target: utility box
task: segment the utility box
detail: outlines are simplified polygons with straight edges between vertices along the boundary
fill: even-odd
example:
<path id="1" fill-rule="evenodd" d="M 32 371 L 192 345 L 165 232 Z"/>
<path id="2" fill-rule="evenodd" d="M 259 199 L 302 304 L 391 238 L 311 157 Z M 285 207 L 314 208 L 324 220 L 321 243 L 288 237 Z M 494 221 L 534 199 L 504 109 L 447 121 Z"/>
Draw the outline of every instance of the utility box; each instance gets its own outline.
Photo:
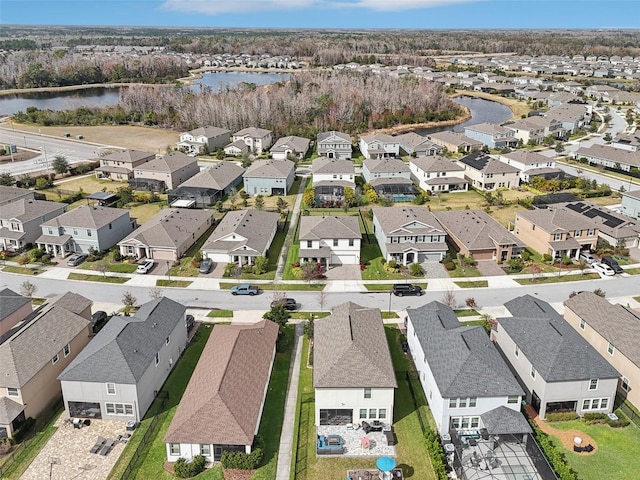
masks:
<path id="1" fill-rule="evenodd" d="M 8 153 L 17 153 L 17 149 L 16 145 L 5 144 L 5 151 Z"/>

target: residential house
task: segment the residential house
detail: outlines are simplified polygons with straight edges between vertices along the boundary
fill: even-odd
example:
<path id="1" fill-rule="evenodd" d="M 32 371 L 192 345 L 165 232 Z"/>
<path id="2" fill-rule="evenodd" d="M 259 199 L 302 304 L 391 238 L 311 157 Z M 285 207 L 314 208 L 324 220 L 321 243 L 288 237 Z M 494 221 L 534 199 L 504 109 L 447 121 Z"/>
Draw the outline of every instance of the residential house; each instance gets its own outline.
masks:
<path id="1" fill-rule="evenodd" d="M 345 159 L 351 159 L 352 155 L 352 141 L 351 136 L 345 133 L 334 131 L 320 132 L 317 137 L 317 154 L 328 158 Z"/>
<path id="2" fill-rule="evenodd" d="M 354 216 L 300 216 L 299 235 L 300 246 L 299 255 L 300 262 L 317 262 L 326 267 L 334 265 L 358 265 L 360 261 L 361 232 L 358 217 Z"/>
<path id="3" fill-rule="evenodd" d="M 21 198 L 10 203 L 3 205 L 0 211 L 0 242 L 3 250 L 15 250 L 35 243 L 42 232 L 40 225 L 44 222 L 52 219 L 64 213 L 68 204 L 42 200 L 38 200 Z"/>
<path id="4" fill-rule="evenodd" d="M 118 246 L 122 255 L 166 261 L 168 263 L 180 259 L 214 223 L 212 212 L 208 210 L 166 208 L 161 210 L 155 215 L 119 242 Z"/>
<path id="5" fill-rule="evenodd" d="M 622 192 L 621 209 L 622 213 L 627 216 L 635 219 L 640 221 L 640 190 L 633 190 L 633 191 Z"/>
<path id="6" fill-rule="evenodd" d="M 490 148 L 497 149 L 502 149 L 506 147 L 514 147 L 517 145 L 518 141 L 513 130 L 498 125 L 486 123 L 483 123 L 465 127 L 464 135 L 468 137 L 481 142 Z"/>
<path id="7" fill-rule="evenodd" d="M 612 304 L 609 300 L 587 291 L 574 296 L 564 302 L 565 309 L 564 318 L 598 353 L 603 358 L 621 374 L 618 386 L 618 392 L 637 408 L 640 408 L 640 388 L 636 390 L 636 386 L 640 385 L 640 351 L 637 347 L 640 343 L 640 313 L 620 304 Z"/>
<path id="8" fill-rule="evenodd" d="M 447 252 L 446 235 L 439 222 L 430 211 L 422 207 L 382 207 L 372 209 L 373 217 L 373 230 L 384 259 L 396 261 L 399 265 L 408 265 L 412 263 L 421 263 L 429 261 L 441 261 Z"/>
<path id="9" fill-rule="evenodd" d="M 141 421 L 187 345 L 186 307 L 168 298 L 164 297 L 144 303 L 133 317 L 114 316 L 58 377 L 62 389 L 66 417 L 132 421 Z"/>
<path id="10" fill-rule="evenodd" d="M 537 176 L 549 179 L 552 178 L 564 178 L 563 170 L 556 167 L 555 160 L 544 156 L 535 152 L 523 150 L 518 150 L 498 155 L 497 159 L 502 162 L 517 168 L 519 171 L 520 182 L 529 183 L 531 179 Z"/>
<path id="11" fill-rule="evenodd" d="M 521 140 L 523 144 L 541 144 L 546 137 L 551 136 L 557 139 L 563 137 L 565 132 L 560 121 L 553 118 L 548 118 L 540 116 L 531 116 L 526 118 L 510 123 L 504 125 L 504 127 L 514 131 L 514 135 L 516 139 Z"/>
<path id="12" fill-rule="evenodd" d="M 280 214 L 273 212 L 254 210 L 238 210 L 228 212 L 218 224 L 202 247 L 203 258 L 208 258 L 215 262 L 230 263 L 241 265 L 253 265 L 257 257 L 267 257 L 269 249 L 277 231 Z"/>
<path id="13" fill-rule="evenodd" d="M 548 254 L 555 258 L 569 257 L 577 259 L 582 250 L 594 250 L 596 246 L 599 232 L 597 226 L 593 220 L 583 217 L 578 213 L 566 208 L 552 206 L 546 209 L 526 210 L 516 212 L 514 227 L 514 234 L 526 244 L 541 254 Z"/>
<path id="14" fill-rule="evenodd" d="M 169 205 L 174 206 L 204 208 L 211 206 L 220 201 L 242 182 L 242 176 L 245 171 L 245 169 L 233 162 L 227 161 L 223 161 L 214 163 L 214 166 L 206 168 L 184 182 L 177 188 L 168 193 Z"/>
<path id="15" fill-rule="evenodd" d="M 315 390 L 315 425 L 344 425 L 376 420 L 386 424 L 394 424 L 394 390 L 398 387 L 380 310 L 376 308 L 367 308 L 351 302 L 346 302 L 333 308 L 330 316 L 315 320 L 314 325 L 314 355 L 313 386 Z"/>
<path id="16" fill-rule="evenodd" d="M 34 190 L 25 189 L 16 187 L 0 185 L 0 206 L 4 206 L 12 202 L 23 199 L 27 200 L 30 199 L 34 200 L 39 199 L 44 200 L 44 197 L 38 199 L 38 193 Z"/>
<path id="17" fill-rule="evenodd" d="M 408 155 L 415 156 L 426 156 L 442 154 L 444 149 L 445 148 L 429 140 L 425 137 L 414 132 L 408 132 L 408 133 L 396 136 L 396 140 L 399 144 L 401 149 Z"/>
<path id="18" fill-rule="evenodd" d="M 345 194 L 343 189 L 348 188 L 355 189 L 355 165 L 349 160 L 342 160 L 335 158 L 319 157 L 313 160 L 312 167 L 312 182 L 315 194 L 316 204 L 323 205 L 327 202 L 339 202 L 334 206 L 339 206 L 344 199 Z"/>
<path id="19" fill-rule="evenodd" d="M 231 136 L 231 131 L 226 129 L 212 126 L 200 127 L 188 132 L 184 132 L 180 134 L 180 138 L 177 144 L 178 149 L 188 154 L 199 154 L 205 151 L 212 152 L 222 149 L 228 144 Z"/>
<path id="20" fill-rule="evenodd" d="M 476 260 L 494 260 L 501 263 L 520 256 L 526 244 L 515 236 L 482 210 L 452 210 L 434 212 L 434 216 L 440 223 L 448 236 L 448 240 L 459 253 L 467 257 L 471 256 Z"/>
<path id="21" fill-rule="evenodd" d="M 497 318 L 497 324 L 491 329 L 491 339 L 499 348 L 526 391 L 526 401 L 537 411 L 540 418 L 545 419 L 547 413 L 559 411 L 574 411 L 580 415 L 589 412 L 612 413 L 620 374 L 547 303 L 530 295 L 525 295 L 509 301 L 504 305 L 510 317 Z"/>
<path id="22" fill-rule="evenodd" d="M 284 196 L 288 195 L 295 178 L 295 163 L 289 160 L 271 160 L 255 160 L 243 175 L 244 185 L 245 192 L 251 195 L 265 195 Z"/>
<path id="23" fill-rule="evenodd" d="M 289 136 L 278 139 L 273 145 L 270 150 L 273 159 L 281 160 L 292 159 L 294 158 L 299 160 L 304 159 L 309 149 L 310 144 L 310 140 L 306 138 L 295 136 Z"/>
<path id="24" fill-rule="evenodd" d="M 35 418 L 60 397 L 61 389 L 56 377 L 70 364 L 89 342 L 91 310 L 92 302 L 83 296 L 69 292 L 51 300 L 32 312 L 30 299 L 27 307 L 18 309 L 14 313 L 28 313 L 22 318 L 12 315 L 12 322 L 16 322 L 0 338 L 0 438 L 11 437 L 27 417 Z M 16 303 L 15 297 L 11 302 Z"/>
<path id="25" fill-rule="evenodd" d="M 432 133 L 427 135 L 427 139 L 437 145 L 439 145 L 451 152 L 455 152 L 468 153 L 475 150 L 480 150 L 483 146 L 482 142 L 468 137 L 462 133 L 460 133 L 449 131 L 443 131 Z"/>
<path id="26" fill-rule="evenodd" d="M 598 237 L 613 246 L 617 246 L 623 248 L 632 248 L 638 246 L 640 235 L 640 223 L 632 218 L 605 207 L 598 206 L 587 201 L 581 201 L 562 204 L 556 206 L 566 208 L 581 215 L 585 221 L 591 221 L 596 224 L 598 231 Z"/>
<path id="27" fill-rule="evenodd" d="M 233 134 L 231 142 L 242 141 L 249 147 L 251 153 L 254 153 L 260 155 L 269 149 L 273 142 L 273 136 L 271 131 L 269 130 L 254 127 L 250 127 L 241 130 Z"/>
<path id="28" fill-rule="evenodd" d="M 116 244 L 136 228 L 137 224 L 135 219 L 130 218 L 128 209 L 105 207 L 94 205 L 84 205 L 71 210 L 41 224 L 41 235 L 35 241 L 38 247 L 44 250 L 49 254 L 58 257 L 63 257 L 72 253 L 88 253 L 92 248 L 100 252 L 107 250 Z"/>
<path id="29" fill-rule="evenodd" d="M 248 155 L 251 151 L 251 147 L 245 143 L 245 141 L 241 139 L 233 142 L 229 144 L 224 147 L 224 151 L 225 155 L 230 156 L 239 157 L 237 156 Z"/>
<path id="30" fill-rule="evenodd" d="M 519 170 L 515 167 L 494 159 L 483 152 L 480 151 L 472 153 L 458 161 L 458 164 L 464 168 L 465 178 L 470 182 L 472 186 L 480 190 L 490 191 L 502 188 L 510 188 L 519 186 Z"/>
<path id="31" fill-rule="evenodd" d="M 134 173 L 134 178 L 129 182 L 133 189 L 141 190 L 160 191 L 171 190 L 195 175 L 200 171 L 196 159 L 178 151 L 176 151 L 147 162 L 135 168 Z"/>
<path id="32" fill-rule="evenodd" d="M 589 124 L 591 120 L 592 109 L 591 105 L 575 104 L 568 103 L 554 107 L 547 111 L 544 115 L 546 118 L 560 122 L 563 128 L 567 133 L 572 134 L 574 133 L 579 129 Z"/>
<path id="33" fill-rule="evenodd" d="M 18 323 L 27 317 L 32 311 L 32 299 L 21 295 L 7 288 L 3 288 L 0 292 L 0 338 Z"/>
<path id="34" fill-rule="evenodd" d="M 606 168 L 625 172 L 638 171 L 640 168 L 640 151 L 632 151 L 605 145 L 594 144 L 588 147 L 579 147 L 577 151 L 573 154 L 574 158 L 579 159 L 586 159 L 590 165 L 600 165 Z"/>
<path id="35" fill-rule="evenodd" d="M 410 158 L 409 165 L 412 177 L 422 190 L 433 193 L 464 191 L 468 190 L 469 181 L 466 180 L 464 174 L 464 168 L 459 165 L 455 162 L 440 156 L 429 156 L 423 157 Z"/>
<path id="36" fill-rule="evenodd" d="M 408 345 L 423 389 L 439 433 L 446 434 L 452 430 L 461 432 L 484 427 L 481 416 L 501 406 L 519 413 L 524 391 L 482 327 L 462 325 L 451 308 L 435 300 L 420 307 L 407 309 L 406 324 Z"/>
<path id="37" fill-rule="evenodd" d="M 100 166 L 95 170 L 97 178 L 107 178 L 119 181 L 128 181 L 134 177 L 134 170 L 141 165 L 156 158 L 155 154 L 131 149 L 115 152 L 100 158 Z"/>
<path id="38" fill-rule="evenodd" d="M 180 457 L 190 459 L 201 454 L 209 462 L 220 462 L 223 452 L 236 452 L 251 453 L 254 437 L 258 432 L 276 351 L 276 342 L 278 338 L 278 325 L 268 320 L 262 320 L 258 323 L 245 325 L 216 325 L 204 348 L 164 438 L 168 461 L 174 462 Z"/>
<path id="39" fill-rule="evenodd" d="M 611 145 L 612 147 L 625 150 L 637 152 L 640 151 L 640 132 L 636 131 L 632 134 L 619 134 L 612 140 Z"/>
<path id="40" fill-rule="evenodd" d="M 383 178 L 402 178 L 410 180 L 411 176 L 409 167 L 402 159 L 393 157 L 385 157 L 387 158 L 375 159 L 367 159 L 363 161 L 362 168 L 362 177 L 366 183 L 371 183 L 372 179 Z"/>
<path id="41" fill-rule="evenodd" d="M 368 159 L 375 158 L 395 157 L 399 156 L 399 151 L 400 145 L 398 139 L 390 135 L 377 133 L 376 134 L 361 136 L 359 140 L 359 148 L 364 157 Z"/>

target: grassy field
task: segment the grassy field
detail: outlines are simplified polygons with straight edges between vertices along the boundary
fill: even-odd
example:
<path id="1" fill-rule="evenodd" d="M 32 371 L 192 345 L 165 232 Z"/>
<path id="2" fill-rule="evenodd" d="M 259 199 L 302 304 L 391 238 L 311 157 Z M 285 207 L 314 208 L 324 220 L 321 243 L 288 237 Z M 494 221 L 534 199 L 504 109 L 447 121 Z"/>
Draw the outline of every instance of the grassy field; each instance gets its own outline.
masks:
<path id="1" fill-rule="evenodd" d="M 623 480 L 638 478 L 638 460 L 640 456 L 640 430 L 633 423 L 625 428 L 611 428 L 605 425 L 586 425 L 581 421 L 577 421 L 552 423 L 553 427 L 562 430 L 578 430 L 593 438 L 599 449 L 592 455 L 578 455 L 566 449 L 561 442 L 552 436 L 550 437 L 558 448 L 565 453 L 565 457 L 571 467 L 577 471 L 580 480 Z"/>
<path id="2" fill-rule="evenodd" d="M 207 317 L 214 318 L 232 318 L 233 316 L 233 311 L 231 310 L 215 309 L 210 311 L 207 315 Z"/>
<path id="3" fill-rule="evenodd" d="M 25 275 L 36 275 L 44 271 L 37 268 L 24 267 L 20 266 L 7 265 L 2 268 L 2 271 L 9 273 L 13 273 Z"/>
<path id="4" fill-rule="evenodd" d="M 455 284 L 461 288 L 479 288 L 488 287 L 488 281 L 480 280 L 482 281 L 458 281 L 454 282 Z"/>
<path id="5" fill-rule="evenodd" d="M 77 280 L 97 282 L 108 283 L 112 283 L 121 284 L 126 282 L 130 279 L 128 277 L 124 277 L 106 276 L 101 275 L 81 274 L 72 272 L 69 273 L 67 278 L 71 280 Z"/>
<path id="6" fill-rule="evenodd" d="M 558 283 L 587 280 L 596 279 L 601 279 L 600 275 L 596 273 L 587 273 L 589 274 L 566 275 L 560 276 L 538 277 L 534 279 L 529 278 L 521 279 L 516 279 L 515 281 L 522 285 L 541 284 Z"/>
<path id="7" fill-rule="evenodd" d="M 181 280 L 176 280 L 158 279 L 156 282 L 156 286 L 161 287 L 165 287 L 184 288 L 188 287 L 193 282 L 189 281 Z"/>

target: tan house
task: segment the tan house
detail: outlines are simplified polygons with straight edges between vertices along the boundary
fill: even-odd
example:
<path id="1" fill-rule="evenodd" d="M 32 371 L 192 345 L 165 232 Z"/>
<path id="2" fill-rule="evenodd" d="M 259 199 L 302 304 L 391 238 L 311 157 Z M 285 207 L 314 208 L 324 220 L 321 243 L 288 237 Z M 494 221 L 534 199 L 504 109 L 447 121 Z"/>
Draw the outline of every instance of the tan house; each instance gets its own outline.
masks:
<path id="1" fill-rule="evenodd" d="M 155 154 L 136 150 L 127 149 L 127 150 L 116 152 L 101 158 L 100 159 L 100 166 L 95 170 L 97 178 L 108 178 L 113 180 L 126 181 L 134 177 L 134 169 L 142 164 L 155 159 Z"/>
<path id="2" fill-rule="evenodd" d="M 464 176 L 470 182 L 472 186 L 480 190 L 490 191 L 502 188 L 510 188 L 519 186 L 519 169 L 511 165 L 506 164 L 490 157 L 482 151 L 477 151 L 459 160 L 458 164 L 464 168 Z"/>
<path id="3" fill-rule="evenodd" d="M 427 135 L 427 139 L 451 152 L 460 152 L 467 153 L 476 150 L 482 149 L 484 143 L 467 137 L 462 133 L 447 131 L 441 131 L 443 132 L 438 132 Z"/>
<path id="4" fill-rule="evenodd" d="M 49 405 L 61 395 L 61 386 L 56 378 L 88 343 L 92 301 L 77 294 L 69 292 L 43 305 L 34 312 L 21 319 L 0 338 L 0 437 L 12 437 L 16 429 L 29 417 L 35 418 Z"/>
<path id="5" fill-rule="evenodd" d="M 23 296 L 7 288 L 0 291 L 0 337 L 2 336 L 19 322 L 28 316 L 32 311 L 32 303 L 31 298 Z"/>
<path id="6" fill-rule="evenodd" d="M 161 211 L 118 243 L 121 255 L 160 260 L 175 261 L 182 257 L 189 248 L 212 226 L 214 222 L 211 210 L 168 208 Z"/>
<path id="7" fill-rule="evenodd" d="M 173 189 L 195 175 L 200 171 L 196 159 L 178 151 L 156 158 L 137 167 L 134 171 L 134 177 L 130 182 L 132 188 L 140 190 L 161 191 Z"/>
<path id="8" fill-rule="evenodd" d="M 48 221 L 64 213 L 68 204 L 42 200 L 27 199 L 21 198 L 5 205 L 0 209 L 0 248 L 5 249 L 18 249 L 26 246 L 26 245 L 35 243 L 42 233 L 40 226 L 43 222 Z"/>
<path id="9" fill-rule="evenodd" d="M 450 241 L 458 252 L 466 256 L 472 256 L 476 260 L 494 260 L 501 263 L 520 256 L 526 244 L 517 238 L 505 228 L 483 211 L 479 210 L 452 210 L 433 212 L 433 214 L 440 223 L 447 234 Z"/>
<path id="10" fill-rule="evenodd" d="M 232 137 L 232 142 L 242 141 L 248 146 L 251 152 L 260 155 L 272 145 L 273 141 L 273 136 L 272 131 L 255 127 L 249 127 L 234 133 Z"/>
<path id="11" fill-rule="evenodd" d="M 607 300 L 591 292 L 583 292 L 569 299 L 564 302 L 565 308 L 564 319 L 622 375 L 618 387 L 618 392 L 637 408 L 640 408 L 640 351 L 640 313 L 618 304 L 612 304 Z"/>
<path id="12" fill-rule="evenodd" d="M 550 207 L 546 209 L 526 210 L 516 212 L 514 234 L 523 242 L 541 254 L 548 254 L 555 258 L 560 258 L 564 256 L 577 259 L 581 250 L 595 249 L 599 231 L 597 225 L 592 221 L 569 209 L 562 207 Z"/>

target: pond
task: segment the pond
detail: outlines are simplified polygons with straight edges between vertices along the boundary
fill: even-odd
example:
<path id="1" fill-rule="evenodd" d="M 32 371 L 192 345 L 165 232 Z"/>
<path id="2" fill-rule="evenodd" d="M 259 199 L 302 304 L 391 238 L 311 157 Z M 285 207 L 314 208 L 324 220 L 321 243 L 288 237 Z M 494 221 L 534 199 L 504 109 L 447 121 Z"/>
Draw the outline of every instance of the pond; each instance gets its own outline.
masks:
<path id="1" fill-rule="evenodd" d="M 464 132 L 465 127 L 481 123 L 485 123 L 500 124 L 507 121 L 513 114 L 511 110 L 506 106 L 497 102 L 479 98 L 462 96 L 454 98 L 454 102 L 469 108 L 471 115 L 470 119 L 462 123 L 452 126 L 415 130 L 419 135 L 425 135 L 439 131 L 447 130 L 451 130 L 455 132 Z"/>

